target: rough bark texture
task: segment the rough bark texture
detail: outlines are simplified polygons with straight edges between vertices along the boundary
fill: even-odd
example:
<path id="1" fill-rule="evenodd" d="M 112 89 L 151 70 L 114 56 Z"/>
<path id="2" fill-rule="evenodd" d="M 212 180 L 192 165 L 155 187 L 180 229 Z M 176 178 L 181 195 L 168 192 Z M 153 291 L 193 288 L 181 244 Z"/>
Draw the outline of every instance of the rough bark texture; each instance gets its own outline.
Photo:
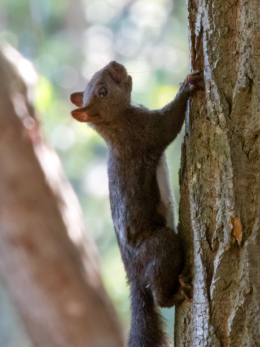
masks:
<path id="1" fill-rule="evenodd" d="M 260 164 L 259 159 L 260 139 L 260 12 L 259 0 L 188 0 L 190 37 L 191 69 L 204 71 L 205 90 L 198 93 L 190 103 L 186 121 L 186 132 L 182 152 L 180 175 L 181 193 L 179 230 L 185 242 L 188 254 L 187 262 L 193 264 L 194 280 L 194 295 L 192 304 L 185 302 L 176 309 L 175 346 L 233 346 L 260 346 L 260 208 Z"/>
<path id="2" fill-rule="evenodd" d="M 94 245 L 82 237 L 82 225 L 79 206 L 71 187 L 64 177 L 56 154 L 41 141 L 38 123 L 28 99 L 30 91 L 17 72 L 20 67 L 26 68 L 27 76 L 32 76 L 32 71 L 28 70 L 28 63 L 11 48 L 5 49 L 0 55 L 0 217 L 0 271 L 11 298 L 22 320 L 33 346 L 70 347 L 119 347 L 123 345 L 121 330 L 114 311 L 102 285 L 95 256 L 96 251 Z M 15 63 L 16 67 L 9 63 L 11 59 Z"/>

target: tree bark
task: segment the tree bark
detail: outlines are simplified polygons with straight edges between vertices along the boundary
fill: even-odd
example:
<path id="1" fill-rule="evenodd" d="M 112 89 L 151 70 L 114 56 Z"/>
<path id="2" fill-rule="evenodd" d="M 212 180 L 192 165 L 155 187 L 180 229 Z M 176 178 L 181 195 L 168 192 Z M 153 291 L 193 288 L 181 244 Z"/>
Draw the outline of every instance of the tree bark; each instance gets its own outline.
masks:
<path id="1" fill-rule="evenodd" d="M 205 89 L 199 92 L 190 102 L 187 113 L 185 138 L 183 143 L 180 176 L 181 195 L 179 232 L 182 236 L 187 252 L 187 264 L 192 264 L 194 293 L 192 303 L 185 302 L 176 308 L 175 339 L 175 346 L 224 346 L 260 346 L 260 208 L 260 164 L 259 160 L 260 140 L 260 14 L 259 0 L 188 0 L 189 21 L 190 63 L 192 70 L 200 70 L 204 72 Z"/>
<path id="2" fill-rule="evenodd" d="M 114 311 L 101 282 L 95 246 L 89 240 L 85 240 L 82 234 L 83 229 L 79 205 L 71 187 L 64 176 L 57 155 L 41 141 L 39 125 L 28 97 L 30 90 L 17 71 L 23 69 L 28 80 L 34 75 L 27 61 L 11 48 L 4 48 L 4 54 L 0 53 L 0 223 L 0 272 L 9 294 L 22 320 L 33 346 L 70 347 L 110 347 L 119 347 L 123 346 L 122 331 Z"/>

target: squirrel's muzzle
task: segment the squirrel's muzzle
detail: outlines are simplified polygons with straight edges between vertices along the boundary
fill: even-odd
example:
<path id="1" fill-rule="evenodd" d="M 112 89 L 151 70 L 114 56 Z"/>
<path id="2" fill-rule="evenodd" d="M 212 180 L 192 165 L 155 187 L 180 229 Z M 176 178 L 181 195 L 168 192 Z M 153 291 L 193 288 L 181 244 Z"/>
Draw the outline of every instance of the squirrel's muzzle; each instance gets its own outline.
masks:
<path id="1" fill-rule="evenodd" d="M 108 64 L 108 72 L 111 77 L 118 83 L 125 83 L 128 77 L 126 68 L 121 64 L 120 64 L 115 61 L 113 61 Z"/>

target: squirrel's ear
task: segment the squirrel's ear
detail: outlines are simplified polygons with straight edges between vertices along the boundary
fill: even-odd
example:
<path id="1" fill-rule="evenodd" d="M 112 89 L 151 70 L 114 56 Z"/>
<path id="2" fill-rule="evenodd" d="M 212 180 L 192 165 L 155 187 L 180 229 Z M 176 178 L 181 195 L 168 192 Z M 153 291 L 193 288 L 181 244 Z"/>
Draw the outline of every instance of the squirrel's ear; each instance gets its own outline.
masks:
<path id="1" fill-rule="evenodd" d="M 71 94 L 70 97 L 71 102 L 78 107 L 81 107 L 83 103 L 83 92 L 78 92 Z"/>
<path id="2" fill-rule="evenodd" d="M 79 108 L 72 111 L 71 112 L 72 117 L 79 121 L 80 122 L 86 122 L 90 121 L 91 118 L 88 113 L 86 107 L 82 107 L 84 108 Z"/>

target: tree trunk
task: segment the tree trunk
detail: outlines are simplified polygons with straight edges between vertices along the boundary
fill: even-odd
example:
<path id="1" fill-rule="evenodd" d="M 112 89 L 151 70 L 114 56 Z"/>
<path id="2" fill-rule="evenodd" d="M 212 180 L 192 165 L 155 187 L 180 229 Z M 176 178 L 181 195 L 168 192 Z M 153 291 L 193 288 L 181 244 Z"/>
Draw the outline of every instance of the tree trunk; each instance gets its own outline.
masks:
<path id="1" fill-rule="evenodd" d="M 122 347 L 123 343 L 121 329 L 112 306 L 101 283 L 94 244 L 82 236 L 82 223 L 78 201 L 63 174 L 57 155 L 42 142 L 38 123 L 28 99 L 30 91 L 17 72 L 17 68 L 23 72 L 28 81 L 32 80 L 34 74 L 27 61 L 11 48 L 5 49 L 0 55 L 0 218 L 0 272 L 9 294 L 25 327 L 33 346 L 46 347 Z M 10 64 L 11 60 L 15 65 Z"/>
<path id="2" fill-rule="evenodd" d="M 260 13 L 259 0 L 188 0 L 190 37 L 191 69 L 204 71 L 205 89 L 199 92 L 190 102 L 187 114 L 185 139 L 183 144 L 180 174 L 181 193 L 179 230 L 186 246 L 187 254 L 187 264 L 192 264 L 194 277 L 193 282 L 194 290 L 192 303 L 185 302 L 176 308 L 175 339 L 175 346 L 210 346 L 214 347 L 227 346 L 260 346 L 260 208 L 260 164 L 259 160 L 260 138 Z"/>

